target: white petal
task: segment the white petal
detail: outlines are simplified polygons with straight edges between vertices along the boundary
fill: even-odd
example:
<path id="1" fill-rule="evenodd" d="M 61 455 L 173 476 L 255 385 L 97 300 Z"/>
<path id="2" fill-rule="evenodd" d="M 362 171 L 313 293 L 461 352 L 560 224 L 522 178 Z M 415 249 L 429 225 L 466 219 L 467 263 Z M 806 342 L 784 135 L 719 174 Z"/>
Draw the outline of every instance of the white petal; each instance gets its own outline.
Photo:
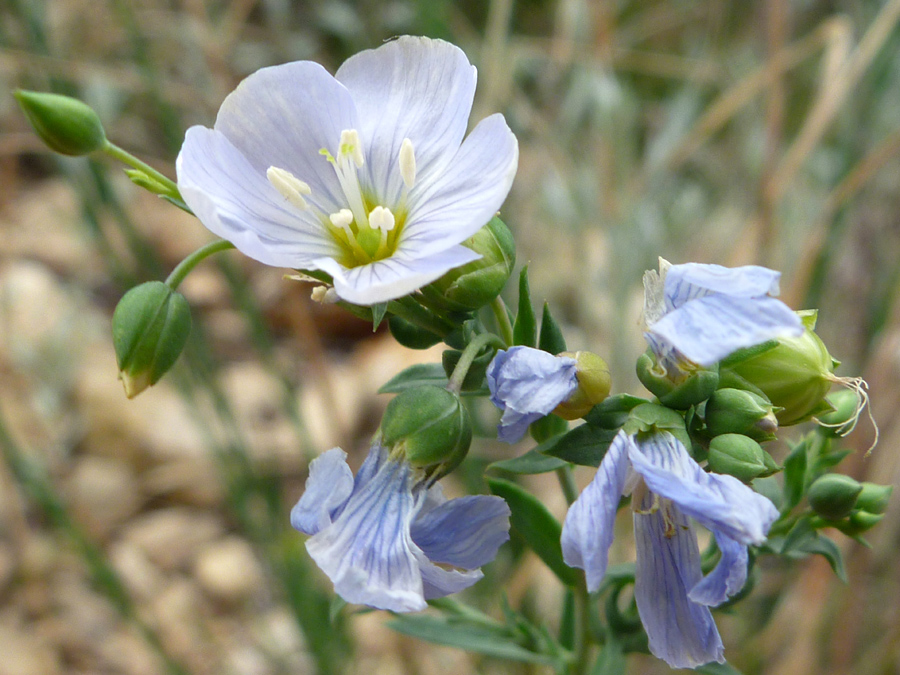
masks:
<path id="1" fill-rule="evenodd" d="M 561 542 L 564 559 L 569 566 L 585 569 L 588 590 L 592 592 L 598 589 L 607 569 L 609 549 L 614 537 L 614 525 L 619 503 L 627 478 L 628 461 L 626 452 L 628 436 L 621 430 L 615 437 L 602 461 L 594 478 L 569 509 L 563 526 Z"/>
<path id="2" fill-rule="evenodd" d="M 345 268 L 333 259 L 325 258 L 314 261 L 313 268 L 325 271 L 333 277 L 335 290 L 341 299 L 354 304 L 367 306 L 405 296 L 440 277 L 448 270 L 478 259 L 480 255 L 463 246 L 456 246 L 426 257 L 414 258 L 399 253 L 389 258 L 352 269 Z"/>
<path id="3" fill-rule="evenodd" d="M 518 158 L 518 143 L 501 115 L 496 114 L 481 121 L 464 142 L 445 170 L 428 181 L 420 180 L 410 195 L 410 211 L 400 242 L 400 249 L 417 256 L 429 255 L 450 245 L 460 243 L 482 228 L 498 211 L 506 198 L 516 173 Z"/>
<path id="4" fill-rule="evenodd" d="M 347 454 L 342 449 L 335 447 L 316 458 L 309 464 L 309 472 L 304 493 L 292 510 L 290 518 L 292 526 L 296 529 L 309 535 L 314 535 L 332 523 L 333 518 L 343 506 L 353 490 L 354 480 L 352 472 L 346 461 Z"/>
<path id="5" fill-rule="evenodd" d="M 332 213 L 347 204 L 331 164 L 318 152 L 324 148 L 336 156 L 342 130 L 358 128 L 359 122 L 350 92 L 320 65 L 312 62 L 300 61 L 262 69 L 249 76 L 225 99 L 218 113 L 215 129 L 227 136 L 254 168 L 264 174 L 271 165 L 288 171 L 311 187 L 312 193 L 306 200 L 325 213 Z"/>
<path id="6" fill-rule="evenodd" d="M 428 182 L 430 176 L 441 170 L 457 151 L 465 133 L 475 91 L 476 73 L 463 52 L 457 47 L 441 40 L 403 36 L 376 49 L 361 52 L 347 60 L 336 73 L 336 77 L 350 91 L 359 114 L 360 124 L 358 129 L 363 140 L 371 186 L 376 194 L 388 204 L 396 203 L 403 187 L 399 164 L 400 151 L 404 138 L 410 139 L 415 153 L 417 182 Z"/>
<path id="7" fill-rule="evenodd" d="M 187 131 L 185 142 L 176 162 L 179 189 L 185 201 L 204 225 L 215 234 L 232 242 L 241 252 L 268 265 L 303 268 L 319 257 L 338 255 L 340 250 L 319 222 L 308 211 L 301 211 L 290 205 L 267 180 L 264 171 L 258 172 L 226 137 L 219 132 L 201 127 L 193 127 Z"/>

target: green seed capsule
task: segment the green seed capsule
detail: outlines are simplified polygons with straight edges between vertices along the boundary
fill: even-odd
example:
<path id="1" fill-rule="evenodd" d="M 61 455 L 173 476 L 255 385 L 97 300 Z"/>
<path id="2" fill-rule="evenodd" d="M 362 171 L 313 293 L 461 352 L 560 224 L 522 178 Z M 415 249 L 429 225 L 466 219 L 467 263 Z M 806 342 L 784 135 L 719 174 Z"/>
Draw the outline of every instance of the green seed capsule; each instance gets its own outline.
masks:
<path id="1" fill-rule="evenodd" d="M 861 484 L 849 476 L 838 474 L 827 474 L 817 479 L 810 487 L 807 496 L 810 505 L 815 512 L 826 520 L 840 520 L 848 516 L 855 507 L 857 499 L 863 488 Z"/>

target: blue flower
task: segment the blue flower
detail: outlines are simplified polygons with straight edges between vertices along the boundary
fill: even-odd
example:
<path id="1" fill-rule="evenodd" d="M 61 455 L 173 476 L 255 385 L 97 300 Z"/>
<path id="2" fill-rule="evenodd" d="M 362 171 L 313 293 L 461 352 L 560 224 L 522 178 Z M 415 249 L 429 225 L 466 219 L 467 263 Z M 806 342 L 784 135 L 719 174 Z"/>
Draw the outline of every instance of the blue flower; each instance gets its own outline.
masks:
<path id="1" fill-rule="evenodd" d="M 798 336 L 804 332 L 800 318 L 786 305 L 772 296 L 778 296 L 780 273 L 763 267 L 755 266 L 728 268 L 716 265 L 692 263 L 673 265 L 660 258 L 660 271 L 647 271 L 644 276 L 644 335 L 659 363 L 671 375 L 691 365 L 710 366 L 739 349 L 756 345 L 777 337 Z"/>
<path id="2" fill-rule="evenodd" d="M 336 593 L 348 602 L 399 612 L 418 611 L 426 608 L 426 600 L 445 596 L 471 586 L 483 576 L 479 568 L 494 558 L 500 545 L 508 539 L 510 509 L 500 497 L 478 495 L 446 500 L 438 484 L 429 485 L 422 472 L 375 443 L 354 479 L 341 448 L 333 448 L 312 461 L 305 492 L 290 513 L 292 526 L 311 537 L 306 544 L 309 554 L 334 584 Z"/>
<path id="3" fill-rule="evenodd" d="M 689 455 L 681 443 L 667 431 L 632 436 L 621 430 L 613 441 L 594 478 L 570 508 L 561 534 L 565 563 L 585 570 L 588 590 L 596 591 L 605 575 L 618 505 L 631 468 L 640 480 L 632 493 L 636 547 L 635 597 L 652 653 L 676 668 L 691 668 L 713 661 L 724 662 L 723 646 L 709 608 L 720 604 L 743 587 L 747 574 L 747 546 L 761 544 L 779 513 L 772 503 L 731 476 L 706 473 Z M 692 520 L 712 531 L 722 556 L 718 564 L 706 577 L 702 575 L 699 550 Z"/>
<path id="4" fill-rule="evenodd" d="M 576 359 L 566 356 L 555 356 L 547 352 L 523 346 L 517 346 L 505 351 L 499 350 L 487 369 L 487 380 L 493 404 L 503 412 L 498 431 L 499 439 L 512 444 L 523 437 L 530 424 L 549 414 L 561 403 L 567 400 L 578 387 Z"/>
<path id="5" fill-rule="evenodd" d="M 301 61 L 263 69 L 246 78 L 222 103 L 213 129 L 197 126 L 189 129 L 177 161 L 178 185 L 186 203 L 209 230 L 230 241 L 247 255 L 269 265 L 324 272 L 332 277 L 337 296 L 354 304 L 371 305 L 406 295 L 480 256 L 461 244 L 486 224 L 505 200 L 517 169 L 518 143 L 499 113 L 482 120 L 464 140 L 475 91 L 476 71 L 459 48 L 443 41 L 405 36 L 348 59 L 333 76 L 315 62 Z"/>

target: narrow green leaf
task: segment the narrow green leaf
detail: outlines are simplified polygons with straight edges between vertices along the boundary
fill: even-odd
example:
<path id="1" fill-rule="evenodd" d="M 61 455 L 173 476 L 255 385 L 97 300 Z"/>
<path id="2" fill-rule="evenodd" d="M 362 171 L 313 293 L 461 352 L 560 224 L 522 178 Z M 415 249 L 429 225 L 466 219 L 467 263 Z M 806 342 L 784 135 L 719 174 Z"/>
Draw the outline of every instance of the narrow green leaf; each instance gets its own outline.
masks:
<path id="1" fill-rule="evenodd" d="M 377 330 L 387 311 L 388 303 L 384 302 L 382 303 L 378 303 L 371 306 L 373 326 L 373 332 Z"/>
<path id="2" fill-rule="evenodd" d="M 627 666 L 627 661 L 621 644 L 616 641 L 610 639 L 603 647 L 591 670 L 590 675 L 625 675 Z"/>
<path id="3" fill-rule="evenodd" d="M 514 344 L 535 347 L 537 342 L 537 331 L 536 318 L 532 307 L 529 284 L 527 274 L 527 265 L 520 272 L 518 309 L 513 331 Z"/>
<path id="4" fill-rule="evenodd" d="M 482 625 L 472 625 L 430 616 L 398 616 L 386 624 L 392 629 L 403 634 L 436 644 L 453 647 L 502 659 L 557 667 L 561 667 L 560 659 L 530 651 L 518 644 L 499 625 L 497 630 L 492 630 Z"/>
<path id="5" fill-rule="evenodd" d="M 585 421 L 589 424 L 607 429 L 618 429 L 625 423 L 631 410 L 641 404 L 649 402 L 645 399 L 627 394 L 620 394 L 607 398 L 592 409 L 585 417 Z"/>
<path id="6" fill-rule="evenodd" d="M 408 389 L 428 384 L 445 387 L 449 383 L 442 364 L 418 364 L 405 369 L 391 379 L 380 388 L 378 393 L 399 393 Z"/>
<path id="7" fill-rule="evenodd" d="M 801 442 L 792 451 L 784 461 L 784 489 L 786 506 L 788 510 L 794 508 L 803 498 L 805 490 L 807 473 L 807 442 Z"/>
<path id="8" fill-rule="evenodd" d="M 542 452 L 548 455 L 575 464 L 595 467 L 599 466 L 618 430 L 603 428 L 585 424 L 575 428 L 556 439 L 552 446 Z"/>
<path id="9" fill-rule="evenodd" d="M 559 644 L 565 648 L 572 650 L 575 643 L 575 635 L 577 627 L 575 595 L 571 588 L 567 588 L 565 592 L 559 631 Z"/>
<path id="10" fill-rule="evenodd" d="M 796 558 L 798 553 L 815 554 L 823 556 L 828 562 L 835 574 L 842 582 L 847 583 L 848 580 L 842 554 L 835 542 L 829 538 L 813 531 L 810 535 L 802 538 L 793 544 L 789 554 Z M 785 548 L 789 544 L 785 541 Z"/>
<path id="11" fill-rule="evenodd" d="M 565 339 L 558 325 L 551 314 L 548 303 L 544 302 L 538 347 L 552 354 L 556 355 L 567 350 Z"/>
<path id="12" fill-rule="evenodd" d="M 726 663 L 721 664 L 717 663 L 709 663 L 695 669 L 695 672 L 702 673 L 705 675 L 742 675 L 741 671 L 738 670 Z"/>
<path id="13" fill-rule="evenodd" d="M 502 479 L 489 478 L 488 483 L 492 493 L 505 499 L 511 510 L 511 522 L 512 526 L 561 581 L 568 586 L 576 586 L 579 582 L 580 574 L 566 565 L 563 560 L 560 539 L 562 526 L 538 499 L 516 484 Z"/>
<path id="14" fill-rule="evenodd" d="M 565 461 L 557 458 L 545 455 L 540 452 L 535 448 L 523 455 L 509 459 L 491 463 L 486 470 L 501 470 L 517 474 L 537 474 L 550 472 L 568 465 Z"/>

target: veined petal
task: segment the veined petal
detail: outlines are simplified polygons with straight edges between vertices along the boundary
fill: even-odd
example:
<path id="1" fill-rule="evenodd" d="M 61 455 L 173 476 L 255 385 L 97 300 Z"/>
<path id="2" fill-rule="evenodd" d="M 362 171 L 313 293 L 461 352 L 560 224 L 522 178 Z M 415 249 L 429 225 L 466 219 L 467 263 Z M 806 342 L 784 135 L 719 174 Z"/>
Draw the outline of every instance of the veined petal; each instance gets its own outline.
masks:
<path id="1" fill-rule="evenodd" d="M 636 564 L 635 597 L 641 619 L 647 633 L 651 653 L 667 662 L 672 668 L 693 668 L 713 661 L 724 662 L 724 647 L 709 609 L 690 600 L 687 592 L 698 583 L 702 575 L 699 550 L 691 522 L 672 504 L 664 502 L 655 511 L 653 495 L 645 491 L 634 516 L 634 528 L 636 544 Z"/>
<path id="2" fill-rule="evenodd" d="M 412 541 L 410 534 L 411 522 L 425 497 L 424 491 L 415 496 L 412 491 L 412 474 L 410 466 L 404 462 L 387 459 L 385 450 L 374 445 L 366 462 L 378 467 L 374 475 L 360 471 L 353 491 L 344 508 L 331 525 L 311 537 L 306 544 L 311 557 L 333 582 L 337 593 L 347 601 L 400 612 L 417 611 L 426 607 L 419 561 L 423 554 Z M 369 463 L 374 454 L 376 461 Z"/>
<path id="3" fill-rule="evenodd" d="M 747 571 L 748 559 L 747 547 L 715 531 L 716 542 L 721 553 L 720 560 L 715 568 L 690 590 L 689 597 L 692 601 L 709 606 L 717 606 L 742 589 L 747 579 Z"/>
<path id="4" fill-rule="evenodd" d="M 706 528 L 743 544 L 759 544 L 763 542 L 770 526 L 778 517 L 778 511 L 769 500 L 731 476 L 706 473 L 689 455 L 681 443 L 668 432 L 659 432 L 629 443 L 629 457 L 636 472 L 640 474 L 651 491 L 676 503 L 679 508 Z"/>
<path id="5" fill-rule="evenodd" d="M 499 547 L 509 539 L 509 508 L 503 499 L 495 496 L 475 495 L 449 500 L 423 513 L 413 522 L 411 533 L 413 541 L 424 553 L 430 561 L 468 570 L 476 569 L 493 560 Z"/>
<path id="6" fill-rule="evenodd" d="M 796 314 L 782 302 L 772 297 L 754 298 L 734 297 L 714 294 L 691 301 L 668 313 L 649 328 L 649 332 L 673 346 L 688 359 L 700 365 L 709 366 L 739 349 L 756 345 L 777 337 L 786 336 L 799 336 L 803 331 L 802 323 Z"/>
<path id="7" fill-rule="evenodd" d="M 252 167 L 263 176 L 270 165 L 285 169 L 309 185 L 313 193 L 305 199 L 328 215 L 347 205 L 334 169 L 319 152 L 323 147 L 336 156 L 342 130 L 357 129 L 360 123 L 352 97 L 346 88 L 316 62 L 300 61 L 261 69 L 248 77 L 224 100 L 216 120 L 215 129 L 225 135 L 246 158 Z"/>
<path id="8" fill-rule="evenodd" d="M 346 461 L 347 453 L 336 447 L 320 455 L 310 463 L 305 491 L 291 512 L 291 523 L 294 528 L 308 535 L 314 535 L 331 524 L 333 518 L 349 498 L 354 486 L 354 480 L 352 472 Z"/>
<path id="9" fill-rule="evenodd" d="M 629 463 L 627 457 L 627 435 L 621 430 L 615 437 L 602 461 L 594 478 L 569 509 L 562 530 L 561 542 L 564 560 L 569 566 L 584 569 L 588 590 L 592 592 L 598 589 L 607 569 L 609 549 L 614 537 L 614 524 L 620 499 L 625 487 Z"/>
<path id="10" fill-rule="evenodd" d="M 482 120 L 469 135 L 445 169 L 427 180 L 419 180 L 409 196 L 410 212 L 398 248 L 416 256 L 425 256 L 451 245 L 460 243 L 474 234 L 494 216 L 505 200 L 515 176 L 518 160 L 518 143 L 501 114 L 496 114 Z"/>
<path id="11" fill-rule="evenodd" d="M 430 182 L 432 176 L 441 172 L 457 151 L 465 134 L 475 92 L 476 72 L 461 49 L 445 41 L 404 35 L 374 50 L 363 51 L 348 59 L 338 70 L 335 78 L 346 86 L 353 98 L 360 117 L 359 131 L 364 142 L 371 188 L 390 204 L 397 203 L 403 187 L 398 160 L 403 139 L 409 138 L 414 148 L 418 182 Z"/>
<path id="12" fill-rule="evenodd" d="M 483 578 L 483 574 L 480 569 L 468 570 L 446 569 L 431 562 L 423 553 L 419 552 L 417 556 L 422 576 L 423 592 L 425 600 L 443 597 L 464 590 Z"/>
<path id="13" fill-rule="evenodd" d="M 779 289 L 780 272 L 759 266 L 746 266 L 730 268 L 712 264 L 686 263 L 668 267 L 665 276 L 665 299 L 668 309 L 674 309 L 682 306 L 689 301 L 715 293 L 742 298 L 760 298 L 768 295 L 777 297 Z"/>
<path id="14" fill-rule="evenodd" d="M 522 346 L 517 346 L 505 351 L 499 351 L 487 369 L 487 379 L 493 404 L 504 411 L 498 431 L 501 440 L 514 443 L 523 436 L 529 424 L 552 412 L 559 404 L 568 399 L 577 388 L 577 363 L 574 358 L 556 356 L 540 350 Z"/>
<path id="15" fill-rule="evenodd" d="M 266 264 L 287 267 L 306 267 L 317 257 L 339 255 L 338 247 L 312 215 L 292 208 L 267 180 L 264 173 L 256 170 L 243 155 L 222 133 L 196 126 L 188 130 L 185 141 L 176 163 L 179 189 L 185 201 L 205 226 L 215 234 L 232 242 L 243 253 Z"/>
<path id="16" fill-rule="evenodd" d="M 312 262 L 310 268 L 323 270 L 332 276 L 335 290 L 340 298 L 350 303 L 367 306 L 386 301 L 406 295 L 437 279 L 449 270 L 480 258 L 479 254 L 463 246 L 453 246 L 445 250 L 423 257 L 410 256 L 401 251 L 388 258 L 355 268 L 347 269 L 332 258 L 322 258 Z"/>

